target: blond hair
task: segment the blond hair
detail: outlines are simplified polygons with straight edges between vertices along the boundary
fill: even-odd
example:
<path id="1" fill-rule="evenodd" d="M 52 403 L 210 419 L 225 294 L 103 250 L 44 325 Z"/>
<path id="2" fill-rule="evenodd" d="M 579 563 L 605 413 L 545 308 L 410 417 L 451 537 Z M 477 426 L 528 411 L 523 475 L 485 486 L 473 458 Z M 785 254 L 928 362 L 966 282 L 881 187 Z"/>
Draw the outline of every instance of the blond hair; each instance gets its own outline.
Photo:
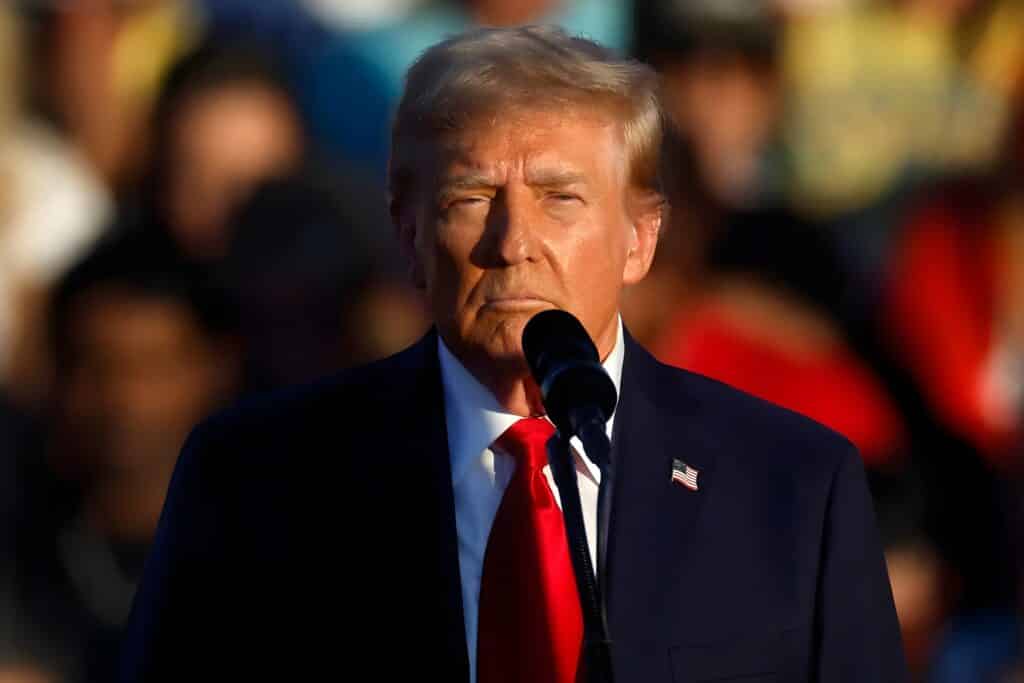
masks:
<path id="1" fill-rule="evenodd" d="M 555 26 L 527 26 L 512 28 L 481 28 L 450 38 L 428 49 L 407 71 L 405 88 L 393 124 L 389 170 L 389 184 L 393 211 L 407 199 L 415 180 L 416 149 L 458 131 L 485 113 L 494 114 L 506 107 L 537 108 L 597 105 L 618 118 L 627 151 L 630 183 L 636 188 L 660 195 L 659 153 L 662 136 L 662 118 L 658 98 L 658 78 L 652 69 L 634 60 L 622 58 L 593 41 L 569 35 Z"/>

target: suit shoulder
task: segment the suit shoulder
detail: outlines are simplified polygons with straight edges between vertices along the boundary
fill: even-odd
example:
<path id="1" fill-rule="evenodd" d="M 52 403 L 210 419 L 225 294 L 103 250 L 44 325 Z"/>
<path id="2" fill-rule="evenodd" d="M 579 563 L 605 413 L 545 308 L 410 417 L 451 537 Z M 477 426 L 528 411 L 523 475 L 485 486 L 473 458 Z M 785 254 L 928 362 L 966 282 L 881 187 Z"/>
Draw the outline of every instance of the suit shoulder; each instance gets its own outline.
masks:
<path id="1" fill-rule="evenodd" d="M 805 415 L 766 400 L 715 379 L 685 370 L 672 369 L 685 375 L 693 391 L 703 397 L 706 402 L 729 420 L 741 419 L 744 425 L 756 431 L 758 437 L 763 437 L 768 432 L 776 433 L 797 443 L 804 442 L 809 444 L 824 445 L 842 449 L 854 448 L 848 438 L 831 428 Z"/>
<path id="2" fill-rule="evenodd" d="M 859 460 L 859 453 L 848 437 L 804 415 L 753 395 L 720 381 L 694 372 L 659 363 L 659 372 L 683 394 L 698 404 L 702 422 L 713 437 L 732 458 L 759 465 L 769 461 L 773 467 L 782 467 L 797 472 L 823 469 L 831 473 L 849 459 Z"/>
<path id="3" fill-rule="evenodd" d="M 304 385 L 250 396 L 212 415 L 195 427 L 186 444 L 186 449 L 225 450 L 244 448 L 251 453 L 277 448 L 281 441 L 295 438 L 314 439 L 319 435 L 338 431 L 348 422 L 356 423 L 366 416 L 383 411 L 385 403 L 393 399 L 397 386 L 412 379 L 412 371 L 422 365 L 424 341 L 394 355 L 365 365 L 341 371 Z"/>

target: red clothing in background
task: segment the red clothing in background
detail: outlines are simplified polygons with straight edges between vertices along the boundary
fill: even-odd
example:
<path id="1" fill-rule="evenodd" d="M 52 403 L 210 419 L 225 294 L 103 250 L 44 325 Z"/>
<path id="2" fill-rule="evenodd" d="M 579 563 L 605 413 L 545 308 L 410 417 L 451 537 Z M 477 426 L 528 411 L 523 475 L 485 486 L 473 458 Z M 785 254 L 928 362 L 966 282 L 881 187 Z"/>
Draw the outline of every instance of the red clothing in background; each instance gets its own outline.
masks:
<path id="1" fill-rule="evenodd" d="M 945 423 L 995 462 L 1008 453 L 1016 435 L 1016 416 L 1011 405 L 1000 405 L 999 396 L 985 388 L 990 379 L 995 348 L 995 303 L 998 267 L 998 252 L 991 220 L 992 211 L 975 196 L 966 191 L 951 195 L 917 213 L 908 225 L 894 257 L 886 310 L 887 328 L 900 358 L 913 373 L 932 408 Z"/>
<path id="2" fill-rule="evenodd" d="M 834 345 L 826 352 L 812 356 L 793 352 L 753 336 L 733 323 L 714 303 L 709 303 L 692 316 L 671 327 L 664 343 L 660 345 L 658 356 L 665 362 L 709 376 L 767 400 L 805 415 L 838 431 L 857 445 L 867 465 L 880 465 L 888 461 L 899 451 L 903 437 L 902 423 L 896 410 L 881 385 L 864 363 L 841 345 Z"/>

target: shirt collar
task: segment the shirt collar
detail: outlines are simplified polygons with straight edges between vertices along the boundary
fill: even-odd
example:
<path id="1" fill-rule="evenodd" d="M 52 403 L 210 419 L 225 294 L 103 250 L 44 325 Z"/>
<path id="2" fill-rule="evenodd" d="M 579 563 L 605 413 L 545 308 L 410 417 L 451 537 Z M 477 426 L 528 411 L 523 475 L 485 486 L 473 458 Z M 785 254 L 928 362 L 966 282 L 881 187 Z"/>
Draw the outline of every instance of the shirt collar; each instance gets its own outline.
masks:
<path id="1" fill-rule="evenodd" d="M 444 394 L 447 433 L 451 460 L 453 484 L 457 485 L 476 458 L 521 417 L 506 411 L 489 390 L 480 383 L 451 352 L 438 335 L 438 349 Z M 624 338 L 622 321 L 620 316 L 617 321 L 617 335 L 615 345 L 602 364 L 612 380 L 618 393 L 620 388 L 624 354 Z M 599 481 L 600 473 L 596 465 L 584 456 L 583 460 L 595 481 Z M 614 413 L 606 425 L 608 437 L 611 438 Z M 578 449 L 583 449 L 575 437 L 572 444 Z"/>

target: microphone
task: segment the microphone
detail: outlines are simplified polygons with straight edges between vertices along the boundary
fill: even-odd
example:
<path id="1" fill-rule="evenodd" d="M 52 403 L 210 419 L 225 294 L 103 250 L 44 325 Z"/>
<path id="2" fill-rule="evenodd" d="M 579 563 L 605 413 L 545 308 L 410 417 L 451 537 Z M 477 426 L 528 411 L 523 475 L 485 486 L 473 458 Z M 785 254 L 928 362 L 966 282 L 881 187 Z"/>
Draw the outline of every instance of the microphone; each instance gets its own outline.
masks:
<path id="1" fill-rule="evenodd" d="M 602 530 L 607 528 L 609 493 L 614 473 L 610 456 L 610 442 L 606 432 L 606 424 L 616 406 L 617 394 L 614 383 L 601 365 L 596 347 L 583 326 L 574 316 L 564 310 L 547 310 L 534 315 L 524 327 L 522 342 L 525 356 L 532 375 L 541 391 L 542 401 L 549 417 L 558 429 L 558 435 L 547 443 L 549 460 L 561 498 L 567 536 L 584 621 L 584 656 L 588 682 L 613 683 L 612 657 L 604 601 L 591 560 L 575 471 L 569 452 L 571 437 L 578 436 L 583 444 L 586 456 L 601 469 L 597 506 L 598 530 L 597 552 L 603 581 L 602 559 L 606 540 Z"/>
<path id="2" fill-rule="evenodd" d="M 526 359 L 532 374 L 541 391 L 542 400 L 549 417 L 564 437 L 579 436 L 592 460 L 601 468 L 607 463 L 608 440 L 604 428 L 617 403 L 617 393 L 613 382 L 601 365 L 596 347 L 581 323 L 571 314 L 562 310 L 545 310 L 533 316 L 524 328 L 522 342 Z"/>

